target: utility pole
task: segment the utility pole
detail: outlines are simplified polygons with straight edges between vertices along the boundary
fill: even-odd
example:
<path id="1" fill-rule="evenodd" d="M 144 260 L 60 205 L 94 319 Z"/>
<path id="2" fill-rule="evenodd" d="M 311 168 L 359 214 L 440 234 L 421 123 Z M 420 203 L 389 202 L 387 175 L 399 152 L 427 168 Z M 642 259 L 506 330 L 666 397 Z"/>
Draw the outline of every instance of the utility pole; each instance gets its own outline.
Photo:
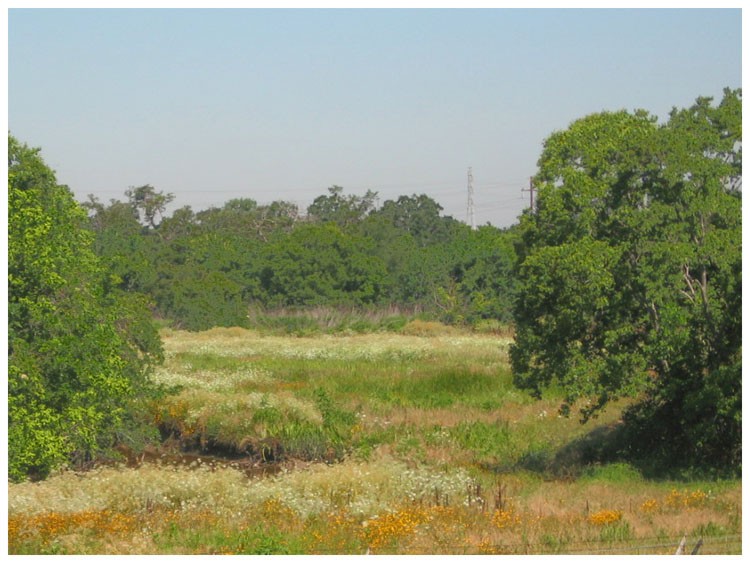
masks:
<path id="1" fill-rule="evenodd" d="M 522 188 L 521 192 L 528 191 L 529 191 L 530 195 L 530 207 L 533 214 L 534 210 L 534 192 L 535 188 L 534 186 L 533 177 L 530 177 L 529 182 L 529 187 L 528 189 L 524 188 Z"/>
<path id="2" fill-rule="evenodd" d="M 469 166 L 467 175 L 468 177 L 468 191 L 467 214 L 467 222 L 470 226 L 472 230 L 476 230 L 475 218 L 474 214 L 473 187 L 473 181 L 472 168 Z"/>

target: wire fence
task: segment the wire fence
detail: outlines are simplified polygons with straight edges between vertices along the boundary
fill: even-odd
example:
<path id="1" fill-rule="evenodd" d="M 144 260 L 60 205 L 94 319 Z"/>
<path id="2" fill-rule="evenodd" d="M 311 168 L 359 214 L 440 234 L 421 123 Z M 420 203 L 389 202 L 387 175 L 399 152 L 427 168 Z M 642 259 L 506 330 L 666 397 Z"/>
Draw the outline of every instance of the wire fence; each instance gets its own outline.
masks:
<path id="1" fill-rule="evenodd" d="M 538 543 L 518 545 L 488 544 L 475 545 L 459 544 L 439 544 L 440 554 L 470 555 L 479 554 L 528 555 L 675 555 L 681 543 L 685 538 L 684 554 L 691 554 L 697 548 L 697 555 L 742 555 L 742 536 L 738 534 L 713 537 L 666 537 L 662 536 L 638 538 L 624 541 L 615 541 L 598 539 L 590 540 L 578 540 L 568 543 Z M 336 555 L 345 553 L 325 550 L 316 550 L 316 554 L 325 555 Z M 428 555 L 436 553 L 401 552 L 397 550 L 397 554 Z M 372 554 L 385 554 L 391 551 L 373 550 Z"/>
<path id="2" fill-rule="evenodd" d="M 639 543 L 645 539 L 639 539 L 638 543 L 631 543 L 627 545 L 617 545 L 596 549 L 587 549 L 569 548 L 564 552 L 568 554 L 585 555 L 608 554 L 633 554 L 637 555 L 652 554 L 675 554 L 683 538 L 663 539 L 660 543 Z M 697 554 L 742 554 L 742 540 L 741 535 L 732 535 L 730 536 L 702 538 L 686 538 L 684 553 L 690 555 L 697 547 Z"/>

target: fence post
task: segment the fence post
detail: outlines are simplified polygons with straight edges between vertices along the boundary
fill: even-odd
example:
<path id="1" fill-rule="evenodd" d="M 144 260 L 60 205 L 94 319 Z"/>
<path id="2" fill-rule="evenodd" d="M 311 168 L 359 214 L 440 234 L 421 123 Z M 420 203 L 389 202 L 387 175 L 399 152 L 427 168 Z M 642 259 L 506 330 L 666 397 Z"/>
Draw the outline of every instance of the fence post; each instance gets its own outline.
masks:
<path id="1" fill-rule="evenodd" d="M 681 541 L 675 554 L 676 555 L 682 555 L 686 544 L 686 536 L 683 536 L 682 540 Z"/>
<path id="2" fill-rule="evenodd" d="M 701 546 L 702 546 L 703 540 L 704 539 L 700 538 L 696 545 L 691 553 L 691 555 L 696 555 L 698 552 Z"/>

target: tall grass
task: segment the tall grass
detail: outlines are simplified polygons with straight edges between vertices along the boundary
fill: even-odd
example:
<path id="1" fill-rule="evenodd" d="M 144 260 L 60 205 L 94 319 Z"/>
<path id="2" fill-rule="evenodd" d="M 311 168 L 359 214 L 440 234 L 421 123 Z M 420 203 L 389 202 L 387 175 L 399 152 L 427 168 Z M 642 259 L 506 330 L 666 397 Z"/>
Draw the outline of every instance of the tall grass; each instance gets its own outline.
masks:
<path id="1" fill-rule="evenodd" d="M 640 545 L 675 545 L 657 552 L 673 553 L 682 535 L 706 538 L 706 549 L 737 552 L 736 536 L 741 533 L 741 484 L 737 481 L 653 481 L 629 463 L 606 463 L 603 455 L 625 401 L 584 426 L 557 413 L 561 393 L 552 390 L 538 401 L 513 389 L 507 363 L 508 335 L 496 330 L 470 334 L 421 321 L 398 333 L 279 336 L 270 331 L 226 328 L 196 333 L 162 330 L 167 361 L 154 377 L 174 392 L 149 406 L 156 424 L 187 447 L 244 456 L 237 468 L 195 460 L 192 467 L 153 463 L 135 467 L 101 467 L 86 473 L 62 473 L 42 482 L 8 486 L 10 553 L 216 553 L 277 554 L 386 553 L 562 553 L 614 549 L 637 553 Z M 272 461 L 281 472 L 272 477 L 248 477 L 247 466 Z"/>
<path id="2" fill-rule="evenodd" d="M 423 308 L 391 305 L 368 308 L 360 307 L 319 307 L 264 309 L 251 308 L 248 315 L 249 326 L 267 334 L 305 336 L 318 334 L 365 333 L 393 331 L 399 330 L 411 320 L 429 315 Z"/>

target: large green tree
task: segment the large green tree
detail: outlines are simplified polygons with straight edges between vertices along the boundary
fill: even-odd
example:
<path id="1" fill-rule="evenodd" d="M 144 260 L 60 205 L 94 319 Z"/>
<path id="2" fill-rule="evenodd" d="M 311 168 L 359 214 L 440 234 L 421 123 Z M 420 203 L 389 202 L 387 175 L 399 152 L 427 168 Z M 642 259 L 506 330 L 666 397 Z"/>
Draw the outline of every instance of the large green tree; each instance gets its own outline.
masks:
<path id="1" fill-rule="evenodd" d="M 639 403 L 626 414 L 627 425 L 639 438 L 630 443 L 630 455 L 659 454 L 672 457 L 672 463 L 739 467 L 741 450 L 741 91 L 726 90 L 722 102 L 714 107 L 709 98 L 701 98 L 689 109 L 673 110 L 667 123 L 660 125 L 645 112 L 606 112 L 585 117 L 547 139 L 535 181 L 539 189 L 537 210 L 522 217 L 517 255 L 520 290 L 514 311 L 517 336 L 510 353 L 516 384 L 539 395 L 549 384 L 560 383 L 566 391 L 565 409 L 577 403 L 585 418 L 595 415 L 611 401 L 623 396 L 639 397 Z"/>
<path id="2" fill-rule="evenodd" d="M 339 186 L 333 186 L 328 189 L 329 194 L 317 197 L 307 209 L 308 218 L 323 224 L 330 221 L 337 223 L 341 228 L 351 227 L 361 221 L 376 208 L 377 193 L 367 189 L 365 196 L 343 195 L 343 188 Z"/>
<path id="3" fill-rule="evenodd" d="M 115 287 L 92 249 L 93 235 L 87 228 L 88 220 L 82 207 L 75 202 L 69 189 L 57 183 L 54 174 L 44 163 L 38 153 L 9 136 L 8 153 L 9 179 L 8 208 L 8 355 L 8 448 L 9 474 L 12 479 L 44 476 L 53 469 L 69 462 L 82 461 L 109 445 L 129 428 L 136 428 L 137 400 L 149 392 L 148 369 L 161 358 L 161 347 L 144 299 L 136 294 L 126 294 Z"/>
<path id="4" fill-rule="evenodd" d="M 382 207 L 372 214 L 381 217 L 390 223 L 396 228 L 409 233 L 420 247 L 449 242 L 459 228 L 460 223 L 452 218 L 439 215 L 443 209 L 435 200 L 423 194 L 418 196 L 415 194 L 411 196 L 401 196 L 394 200 L 386 200 Z"/>

